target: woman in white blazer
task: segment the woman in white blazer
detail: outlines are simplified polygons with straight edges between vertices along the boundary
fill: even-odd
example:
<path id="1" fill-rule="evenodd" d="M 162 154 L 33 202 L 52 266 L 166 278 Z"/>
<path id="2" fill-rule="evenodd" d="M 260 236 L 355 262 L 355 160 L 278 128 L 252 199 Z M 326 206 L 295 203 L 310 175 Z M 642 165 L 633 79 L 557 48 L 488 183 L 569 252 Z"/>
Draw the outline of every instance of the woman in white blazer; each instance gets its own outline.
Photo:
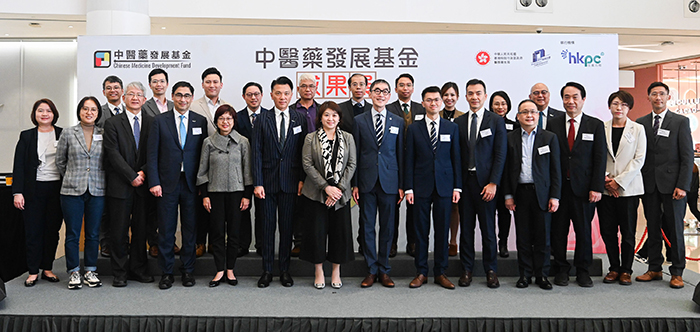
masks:
<path id="1" fill-rule="evenodd" d="M 610 264 L 609 272 L 604 278 L 603 283 L 612 283 L 617 281 L 622 285 L 631 285 L 631 279 L 638 205 L 640 196 L 645 192 L 641 172 L 646 157 L 646 134 L 643 126 L 631 120 L 627 116 L 628 112 L 633 108 L 634 100 L 631 94 L 624 91 L 616 91 L 609 96 L 608 103 L 613 118 L 605 123 L 605 130 L 607 146 L 607 156 L 604 198 L 597 204 L 601 236 L 605 245 Z M 618 247 L 618 227 L 622 238 Z"/>

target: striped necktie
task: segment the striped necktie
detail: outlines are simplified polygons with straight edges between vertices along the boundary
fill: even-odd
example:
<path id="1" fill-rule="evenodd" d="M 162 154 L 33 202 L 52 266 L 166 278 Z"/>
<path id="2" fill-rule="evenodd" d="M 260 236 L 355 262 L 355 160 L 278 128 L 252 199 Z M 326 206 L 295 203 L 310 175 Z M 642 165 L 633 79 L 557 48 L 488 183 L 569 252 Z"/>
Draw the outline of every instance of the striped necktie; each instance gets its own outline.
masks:
<path id="1" fill-rule="evenodd" d="M 381 146 L 382 140 L 383 139 L 384 127 L 382 121 L 382 117 L 381 113 L 376 115 L 375 132 L 378 146 Z"/>

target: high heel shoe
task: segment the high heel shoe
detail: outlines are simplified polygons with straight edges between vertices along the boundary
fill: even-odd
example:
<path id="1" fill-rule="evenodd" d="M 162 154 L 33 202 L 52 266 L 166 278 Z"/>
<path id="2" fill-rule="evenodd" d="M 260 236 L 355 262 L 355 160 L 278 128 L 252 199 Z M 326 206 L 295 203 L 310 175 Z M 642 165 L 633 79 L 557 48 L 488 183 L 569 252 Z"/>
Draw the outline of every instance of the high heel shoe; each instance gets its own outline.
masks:
<path id="1" fill-rule="evenodd" d="M 228 284 L 234 286 L 236 286 L 238 284 L 238 280 L 236 279 L 228 279 Z"/>
<path id="2" fill-rule="evenodd" d="M 336 289 L 340 289 L 342 286 L 343 285 L 342 282 L 337 283 L 333 282 L 332 281 L 331 286 L 332 288 Z"/>
<path id="3" fill-rule="evenodd" d="M 217 280 L 211 280 L 208 285 L 210 287 L 216 287 L 220 285 L 221 279 L 223 279 L 223 277 Z"/>
<path id="4" fill-rule="evenodd" d="M 325 282 L 321 283 L 314 283 L 314 287 L 317 289 L 324 289 L 326 285 L 325 286 Z"/>
<path id="5" fill-rule="evenodd" d="M 30 281 L 31 280 L 25 280 L 24 285 L 26 287 L 32 287 L 37 284 L 38 278 L 35 279 Z"/>
<path id="6" fill-rule="evenodd" d="M 58 277 L 56 276 L 51 277 L 46 275 L 46 274 L 42 272 L 41 275 L 41 279 L 46 280 L 50 282 L 55 283 L 60 281 Z"/>

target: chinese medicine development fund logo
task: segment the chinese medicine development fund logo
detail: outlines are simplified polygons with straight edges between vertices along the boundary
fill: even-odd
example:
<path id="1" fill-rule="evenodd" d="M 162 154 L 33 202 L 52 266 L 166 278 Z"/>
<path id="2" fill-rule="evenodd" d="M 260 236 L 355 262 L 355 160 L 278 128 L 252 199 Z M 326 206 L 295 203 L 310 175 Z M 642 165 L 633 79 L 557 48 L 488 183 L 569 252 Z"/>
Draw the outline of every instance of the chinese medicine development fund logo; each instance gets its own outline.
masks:
<path id="1" fill-rule="evenodd" d="M 476 62 L 480 65 L 486 65 L 490 62 L 491 58 L 491 57 L 488 52 L 484 51 L 480 51 L 476 56 Z"/>
<path id="2" fill-rule="evenodd" d="M 110 67 L 111 63 L 111 51 L 96 51 L 94 54 L 94 68 L 106 68 Z"/>

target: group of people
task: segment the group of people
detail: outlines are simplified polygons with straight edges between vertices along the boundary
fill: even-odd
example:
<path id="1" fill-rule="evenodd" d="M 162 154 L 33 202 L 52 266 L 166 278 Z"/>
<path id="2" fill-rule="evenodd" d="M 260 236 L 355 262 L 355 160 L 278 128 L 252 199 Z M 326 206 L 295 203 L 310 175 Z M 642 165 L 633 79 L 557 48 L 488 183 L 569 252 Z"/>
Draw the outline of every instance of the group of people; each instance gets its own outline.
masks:
<path id="1" fill-rule="evenodd" d="M 102 286 L 96 270 L 98 252 L 109 255 L 114 276 L 112 286 L 125 288 L 129 279 L 146 283 L 156 281 L 147 273 L 147 253 L 157 257 L 162 274 L 158 288 L 167 289 L 173 285 L 175 253 L 179 250 L 183 286 L 195 286 L 193 273 L 196 257 L 204 253 L 207 237 L 217 272 L 208 285 L 236 284 L 235 259 L 248 253 L 255 232 L 255 249 L 262 257 L 262 274 L 256 285 L 266 288 L 272 282 L 276 231 L 279 226 L 279 280 L 284 287 L 294 286 L 289 270 L 292 255 L 315 264 L 314 288 L 325 288 L 324 261 L 332 262 L 331 287 L 342 288 L 340 265 L 354 259 L 350 205 L 353 200 L 359 205 L 358 245 L 368 268 L 361 287 L 370 287 L 376 282 L 392 288 L 390 257 L 396 256 L 401 202 L 406 200 L 406 252 L 415 258 L 416 276 L 408 286 L 418 288 L 427 282 L 430 223 L 434 228 L 434 283 L 448 289 L 456 288 L 446 275 L 448 256 L 460 256 L 462 271 L 457 285 L 470 286 L 475 259 L 475 227 L 479 224 L 487 287 L 498 288 L 497 256 L 508 257 L 507 238 L 514 213 L 519 271 L 518 288 L 526 288 L 534 281 L 541 289 L 553 289 L 547 277 L 552 267 L 555 285 L 568 286 L 571 264 L 566 260 L 568 234 L 571 223 L 576 234 L 575 267 L 576 282 L 583 287 L 594 286 L 588 270 L 592 262 L 591 225 L 596 206 L 611 269 L 602 282 L 630 285 L 638 205 L 641 197 L 649 230 L 649 271 L 636 277 L 637 281 L 662 280 L 662 228 L 671 243 L 671 288 L 683 287 L 682 273 L 684 268 L 683 219 L 693 166 L 693 151 L 689 120 L 666 109 L 670 89 L 663 82 L 652 83 L 647 92 L 653 111 L 634 122 L 627 117 L 635 102 L 627 91 L 612 92 L 607 102 L 613 118 L 608 123 L 583 113 L 587 90 L 579 83 L 569 81 L 560 91 L 565 112 L 549 107 L 550 91 L 544 83 L 533 84 L 529 96 L 517 104 L 515 121 L 506 118 L 513 103 L 503 90 L 488 95 L 485 82 L 474 78 L 465 83 L 468 112 L 456 110 L 460 87 L 452 82 L 422 89 L 420 104 L 411 100 L 415 78 L 403 73 L 394 82 L 398 99 L 391 104 L 391 83 L 377 78 L 370 84 L 364 74 L 352 74 L 347 83 L 353 98 L 340 104 L 315 102 L 316 80 L 311 74 L 301 74 L 295 91 L 301 98 L 292 104 L 295 83 L 282 75 L 270 84 L 271 110 L 262 108 L 263 85 L 247 82 L 241 92 L 247 106 L 238 111 L 218 97 L 223 85 L 223 75 L 213 66 L 202 73 L 203 97 L 195 100 L 195 88 L 185 80 L 174 84 L 168 101 L 168 73 L 158 68 L 148 74 L 151 100 L 140 81 L 124 85 L 117 76 L 108 76 L 102 84 L 107 103 L 102 106 L 94 96 L 82 98 L 77 107 L 78 125 L 63 130 L 55 125 L 60 113 L 48 98 L 35 102 L 30 117 L 36 127 L 22 132 L 14 155 L 14 205 L 24 213 L 29 274 L 24 286 L 34 286 L 39 278 L 58 283 L 52 268 L 62 219 L 66 224 L 65 250 L 70 289 Z M 79 239 L 84 225 L 84 273 L 80 273 Z M 179 211 L 182 247 L 174 245 Z M 254 228 L 250 211 L 255 206 Z"/>

